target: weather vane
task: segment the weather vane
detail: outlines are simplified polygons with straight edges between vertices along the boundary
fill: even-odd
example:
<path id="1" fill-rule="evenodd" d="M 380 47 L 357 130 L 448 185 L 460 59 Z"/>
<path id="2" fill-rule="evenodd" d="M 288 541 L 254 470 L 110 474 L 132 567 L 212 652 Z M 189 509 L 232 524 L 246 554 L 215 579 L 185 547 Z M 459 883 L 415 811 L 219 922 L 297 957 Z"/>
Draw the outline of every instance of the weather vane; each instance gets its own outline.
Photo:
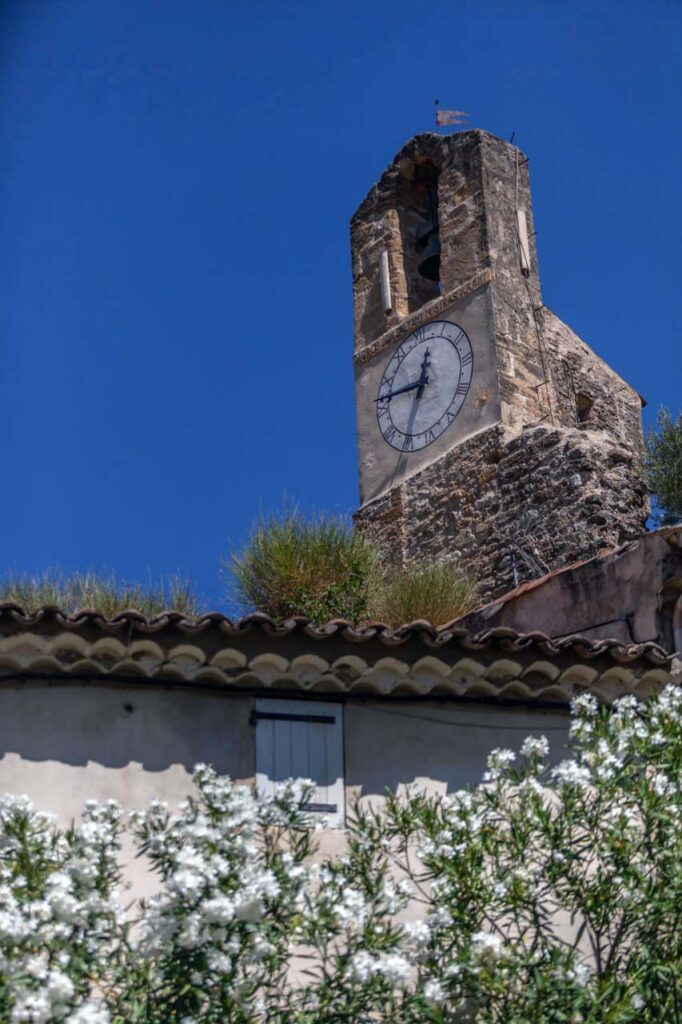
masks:
<path id="1" fill-rule="evenodd" d="M 469 114 L 457 110 L 441 109 L 439 106 L 439 100 L 435 99 L 435 123 L 436 127 L 459 125 L 466 125 Z"/>

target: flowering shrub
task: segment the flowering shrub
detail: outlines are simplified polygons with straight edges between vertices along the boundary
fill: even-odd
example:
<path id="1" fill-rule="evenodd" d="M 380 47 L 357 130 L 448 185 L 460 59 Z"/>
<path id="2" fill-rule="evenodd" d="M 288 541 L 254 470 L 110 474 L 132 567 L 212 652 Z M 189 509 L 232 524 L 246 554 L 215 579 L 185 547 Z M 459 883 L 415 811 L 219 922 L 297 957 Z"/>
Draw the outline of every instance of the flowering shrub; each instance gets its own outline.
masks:
<path id="1" fill-rule="evenodd" d="M 627 697 L 608 711 L 587 696 L 574 702 L 571 758 L 550 769 L 545 739 L 530 736 L 518 751 L 496 750 L 480 787 L 433 798 L 416 791 L 404 799 L 388 796 L 381 810 L 356 807 L 343 857 L 314 857 L 315 833 L 302 806 L 309 795 L 304 784 L 286 783 L 271 802 L 199 765 L 195 772 L 196 794 L 171 815 L 161 802 L 133 815 L 128 826 L 159 879 L 154 897 L 124 911 L 119 861 L 123 819 L 117 804 L 87 805 L 80 825 L 64 831 L 22 797 L 5 797 L 0 804 L 0 1022 L 11 1024 L 226 1024 L 334 1024 L 479 1022 L 483 1024 L 657 1024 L 682 1021 L 682 691 L 670 687 L 646 705 Z"/>

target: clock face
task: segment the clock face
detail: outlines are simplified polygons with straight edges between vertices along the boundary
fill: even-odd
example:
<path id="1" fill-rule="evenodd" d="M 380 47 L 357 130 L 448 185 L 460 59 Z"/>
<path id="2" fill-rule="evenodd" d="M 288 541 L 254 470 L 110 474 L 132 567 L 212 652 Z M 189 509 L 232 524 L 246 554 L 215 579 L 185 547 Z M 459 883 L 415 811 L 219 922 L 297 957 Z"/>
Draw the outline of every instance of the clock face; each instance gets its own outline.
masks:
<path id="1" fill-rule="evenodd" d="M 378 424 L 384 439 L 394 448 L 403 452 L 419 451 L 432 443 L 453 423 L 467 396 L 473 373 L 473 354 L 471 344 L 465 332 L 456 324 L 446 321 L 433 321 L 412 333 L 394 352 L 385 369 L 376 400 Z"/>

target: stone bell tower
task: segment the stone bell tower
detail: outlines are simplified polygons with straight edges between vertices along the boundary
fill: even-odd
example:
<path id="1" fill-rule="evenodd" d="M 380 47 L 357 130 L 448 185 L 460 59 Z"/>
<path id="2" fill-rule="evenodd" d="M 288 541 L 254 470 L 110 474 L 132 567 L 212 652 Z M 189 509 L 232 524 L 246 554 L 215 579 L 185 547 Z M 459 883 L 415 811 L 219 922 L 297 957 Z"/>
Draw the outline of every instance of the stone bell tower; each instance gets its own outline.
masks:
<path id="1" fill-rule="evenodd" d="M 642 532 L 649 506 L 639 460 L 642 441 L 641 398 L 542 302 L 527 161 L 518 148 L 479 129 L 446 136 L 419 134 L 403 147 L 351 219 L 355 330 L 356 401 L 361 502 L 356 525 L 378 538 L 390 565 L 460 557 L 480 580 L 483 596 L 492 597 L 528 579 L 618 545 Z"/>

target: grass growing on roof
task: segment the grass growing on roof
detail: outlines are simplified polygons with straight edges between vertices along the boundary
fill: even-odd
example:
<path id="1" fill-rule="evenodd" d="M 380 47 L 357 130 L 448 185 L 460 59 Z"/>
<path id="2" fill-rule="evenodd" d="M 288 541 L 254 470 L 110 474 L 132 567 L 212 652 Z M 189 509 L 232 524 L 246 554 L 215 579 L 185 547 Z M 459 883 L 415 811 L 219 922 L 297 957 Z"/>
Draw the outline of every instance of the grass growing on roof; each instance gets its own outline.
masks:
<path id="1" fill-rule="evenodd" d="M 379 552 L 370 540 L 353 530 L 351 523 L 344 517 L 323 513 L 307 516 L 294 507 L 262 517 L 255 525 L 244 547 L 223 561 L 226 583 L 227 596 L 245 611 L 255 608 L 279 620 L 299 614 L 320 622 L 335 618 L 344 618 L 354 622 L 368 618 L 370 596 L 378 571 Z"/>
<path id="2" fill-rule="evenodd" d="M 477 584 L 457 562 L 426 562 L 396 570 L 386 575 L 373 594 L 371 602 L 371 614 L 374 619 L 396 627 L 421 618 L 436 626 L 443 625 L 471 610 L 477 604 Z"/>
<path id="3" fill-rule="evenodd" d="M 168 611 L 175 611 L 190 616 L 197 616 L 203 609 L 190 581 L 179 573 L 155 580 L 150 576 L 146 584 L 127 582 L 119 579 L 112 573 L 100 573 L 90 570 L 80 573 L 66 574 L 57 568 L 35 575 L 10 571 L 0 581 L 0 600 L 15 602 L 32 611 L 46 605 L 57 606 L 70 615 L 85 608 L 97 610 L 109 618 L 122 611 L 133 609 L 149 617 Z"/>

